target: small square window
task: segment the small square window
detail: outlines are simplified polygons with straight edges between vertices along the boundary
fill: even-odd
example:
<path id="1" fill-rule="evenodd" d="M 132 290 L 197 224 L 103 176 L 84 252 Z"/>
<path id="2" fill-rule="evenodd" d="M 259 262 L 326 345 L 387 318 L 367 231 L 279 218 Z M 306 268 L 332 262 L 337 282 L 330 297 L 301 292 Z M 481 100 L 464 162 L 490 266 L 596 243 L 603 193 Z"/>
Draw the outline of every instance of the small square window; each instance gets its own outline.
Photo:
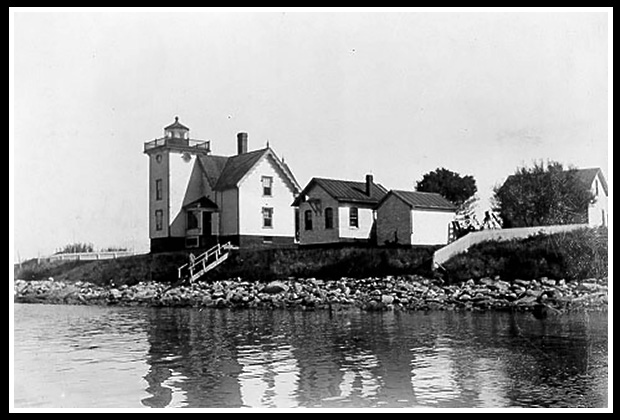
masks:
<path id="1" fill-rule="evenodd" d="M 194 211 L 188 211 L 187 214 L 187 228 L 188 230 L 193 229 L 198 229 L 199 227 L 199 213 Z"/>
<path id="2" fill-rule="evenodd" d="M 355 228 L 359 227 L 358 212 L 358 208 L 356 207 L 351 207 L 349 213 L 349 221 L 350 227 L 355 227 Z"/>
<path id="3" fill-rule="evenodd" d="M 155 213 L 155 220 L 156 230 L 159 231 L 163 230 L 163 211 L 161 210 L 156 210 Z"/>
<path id="4" fill-rule="evenodd" d="M 156 179 L 155 183 L 156 195 L 156 200 L 158 201 L 162 200 L 162 179 Z"/>
<path id="5" fill-rule="evenodd" d="M 272 192 L 273 178 L 269 176 L 264 176 L 260 178 L 262 179 L 261 180 L 263 191 L 263 195 L 266 196 L 272 196 Z"/>
<path id="6" fill-rule="evenodd" d="M 331 207 L 327 207 L 324 212 L 325 222 L 325 229 L 332 229 L 334 228 L 333 215 L 333 210 Z"/>
<path id="7" fill-rule="evenodd" d="M 304 229 L 307 230 L 312 230 L 313 228 L 313 224 L 312 211 L 310 210 L 306 210 L 304 213 Z"/>
<path id="8" fill-rule="evenodd" d="M 265 244 L 269 244 L 273 243 L 273 237 L 269 236 L 265 236 L 264 238 L 263 236 L 263 243 Z"/>
<path id="9" fill-rule="evenodd" d="M 267 207 L 263 207 L 262 209 L 263 221 L 263 228 L 272 228 L 273 226 L 273 208 Z"/>

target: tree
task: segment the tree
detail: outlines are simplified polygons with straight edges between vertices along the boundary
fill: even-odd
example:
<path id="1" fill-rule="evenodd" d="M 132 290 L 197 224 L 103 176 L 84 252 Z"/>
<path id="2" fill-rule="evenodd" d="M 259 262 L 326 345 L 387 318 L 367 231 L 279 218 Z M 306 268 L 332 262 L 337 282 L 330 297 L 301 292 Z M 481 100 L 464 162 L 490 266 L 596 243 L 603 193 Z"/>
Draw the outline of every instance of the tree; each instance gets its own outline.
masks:
<path id="1" fill-rule="evenodd" d="M 476 193 L 477 189 L 475 179 L 470 175 L 462 176 L 457 173 L 451 171 L 444 168 L 439 168 L 434 171 L 429 172 L 423 176 L 422 180 L 416 183 L 416 190 L 422 192 L 431 192 L 438 193 L 457 206 L 460 206 Z"/>
<path id="2" fill-rule="evenodd" d="M 564 169 L 563 164 L 552 161 L 545 166 L 542 162 L 535 162 L 532 168 L 524 167 L 518 168 L 514 174 L 508 177 L 504 184 L 494 189 L 495 210 L 499 212 L 504 227 L 519 227 L 564 224 L 583 223 L 587 220 L 588 205 L 594 201 L 594 196 L 589 187 L 580 180 L 575 168 Z"/>

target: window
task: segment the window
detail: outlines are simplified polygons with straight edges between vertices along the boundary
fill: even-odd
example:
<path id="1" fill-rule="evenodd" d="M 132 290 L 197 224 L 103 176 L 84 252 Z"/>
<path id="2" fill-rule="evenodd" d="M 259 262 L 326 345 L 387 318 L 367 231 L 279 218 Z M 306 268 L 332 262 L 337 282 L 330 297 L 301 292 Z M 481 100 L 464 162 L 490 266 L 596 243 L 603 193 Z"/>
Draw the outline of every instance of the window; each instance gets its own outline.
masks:
<path id="1" fill-rule="evenodd" d="M 595 196 L 598 196 L 599 194 L 599 189 L 598 180 L 595 179 Z"/>
<path id="2" fill-rule="evenodd" d="M 304 224 L 305 230 L 312 230 L 312 211 L 310 210 L 306 210 L 304 213 Z"/>
<path id="3" fill-rule="evenodd" d="M 358 208 L 356 207 L 351 207 L 349 211 L 349 223 L 350 227 L 355 227 L 355 228 L 359 227 L 358 216 Z"/>
<path id="4" fill-rule="evenodd" d="M 295 208 L 294 215 L 295 213 L 295 236 L 294 241 L 296 244 L 299 240 L 300 236 L 300 217 L 299 208 Z"/>
<path id="5" fill-rule="evenodd" d="M 326 208 L 324 213 L 325 221 L 325 229 L 333 229 L 333 210 L 331 207 L 327 207 L 329 208 Z"/>
<path id="6" fill-rule="evenodd" d="M 159 231 L 163 230 L 163 211 L 161 210 L 156 210 L 155 213 L 155 220 L 156 230 Z"/>
<path id="7" fill-rule="evenodd" d="M 158 201 L 162 200 L 162 179 L 156 179 L 155 188 L 156 186 L 156 200 Z"/>
<path id="8" fill-rule="evenodd" d="M 606 226 L 606 219 L 605 210 L 603 209 L 601 209 L 601 224 L 602 226 Z"/>
<path id="9" fill-rule="evenodd" d="M 273 208 L 267 207 L 263 207 L 262 209 L 263 221 L 263 228 L 272 228 L 273 226 Z"/>
<path id="10" fill-rule="evenodd" d="M 265 244 L 269 244 L 273 243 L 273 237 L 269 236 L 264 236 L 263 239 L 263 243 Z"/>
<path id="11" fill-rule="evenodd" d="M 263 195 L 266 196 L 272 196 L 272 190 L 273 178 L 268 176 L 263 176 L 262 178 L 261 176 L 261 181 L 263 189 Z"/>
<path id="12" fill-rule="evenodd" d="M 197 212 L 192 211 L 188 211 L 187 214 L 187 230 L 193 229 L 197 229 L 199 226 L 199 220 Z"/>

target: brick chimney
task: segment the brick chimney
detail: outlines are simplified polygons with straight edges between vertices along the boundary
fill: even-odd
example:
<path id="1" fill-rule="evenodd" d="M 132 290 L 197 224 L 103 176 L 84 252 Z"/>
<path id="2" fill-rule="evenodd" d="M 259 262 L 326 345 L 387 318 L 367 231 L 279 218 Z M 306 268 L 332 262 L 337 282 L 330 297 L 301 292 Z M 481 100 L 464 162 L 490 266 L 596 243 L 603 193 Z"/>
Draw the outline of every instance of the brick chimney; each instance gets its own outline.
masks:
<path id="1" fill-rule="evenodd" d="M 237 154 L 240 155 L 248 152 L 248 134 L 244 132 L 239 132 L 237 135 L 237 146 L 238 151 Z"/>
<path id="2" fill-rule="evenodd" d="M 366 195 L 370 196 L 371 194 L 371 188 L 373 184 L 373 175 L 371 174 L 367 174 L 366 177 L 365 191 Z"/>

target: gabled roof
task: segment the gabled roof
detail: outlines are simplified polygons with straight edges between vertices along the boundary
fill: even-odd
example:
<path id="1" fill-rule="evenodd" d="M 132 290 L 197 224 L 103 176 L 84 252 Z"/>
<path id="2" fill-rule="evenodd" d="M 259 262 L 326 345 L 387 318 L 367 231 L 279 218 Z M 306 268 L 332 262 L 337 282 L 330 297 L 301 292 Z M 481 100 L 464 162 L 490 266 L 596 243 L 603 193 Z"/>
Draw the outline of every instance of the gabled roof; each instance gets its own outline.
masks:
<path id="1" fill-rule="evenodd" d="M 292 206 L 298 206 L 303 198 L 314 185 L 318 185 L 324 189 L 330 196 L 340 202 L 346 202 L 366 204 L 376 204 L 386 195 L 387 191 L 381 184 L 372 183 L 370 191 L 370 195 L 366 195 L 366 184 L 364 181 L 360 182 L 356 181 L 340 180 L 314 177 L 308 184 L 296 199 Z"/>
<path id="2" fill-rule="evenodd" d="M 212 189 L 219 191 L 235 188 L 244 177 L 264 156 L 269 155 L 273 157 L 273 162 L 280 167 L 285 177 L 288 178 L 293 190 L 296 192 L 300 189 L 298 184 L 292 173 L 286 164 L 282 163 L 270 148 L 265 148 L 229 157 L 212 155 L 199 156 L 198 159 Z"/>
<path id="3" fill-rule="evenodd" d="M 177 115 L 175 118 L 175 122 L 170 125 L 166 127 L 164 127 L 164 130 L 179 129 L 181 129 L 189 131 L 189 128 L 178 122 L 179 119 Z"/>
<path id="4" fill-rule="evenodd" d="M 600 174 L 599 178 L 603 189 L 606 195 L 608 195 L 608 187 L 605 179 L 600 168 L 596 167 L 597 168 L 591 168 L 577 169 L 577 177 L 585 184 L 589 187 L 591 186 L 596 176 Z"/>
<path id="5" fill-rule="evenodd" d="M 394 195 L 400 199 L 411 208 L 436 210 L 449 211 L 456 211 L 456 206 L 439 194 L 435 193 L 401 190 L 390 190 L 388 194 L 381 201 L 378 205 L 379 206 L 386 200 L 389 195 Z"/>
<path id="6" fill-rule="evenodd" d="M 224 190 L 236 187 L 238 183 L 249 170 L 259 161 L 262 156 L 266 153 L 267 149 L 260 149 L 258 150 L 230 157 L 228 157 L 226 164 L 223 169 L 215 186 L 214 189 L 219 190 Z"/>
<path id="7" fill-rule="evenodd" d="M 183 208 L 197 207 L 209 209 L 218 209 L 218 208 L 217 204 L 213 202 L 210 198 L 206 196 L 203 196 L 183 206 Z"/>
<path id="8" fill-rule="evenodd" d="M 576 177 L 582 182 L 589 188 L 590 188 L 596 176 L 600 174 L 599 178 L 601 182 L 602 187 L 606 195 L 608 195 L 608 188 L 606 180 L 600 168 L 596 167 L 594 168 L 589 168 L 575 169 Z M 515 175 L 509 175 L 504 183 L 506 183 L 514 179 Z"/>
<path id="9" fill-rule="evenodd" d="M 211 188 L 213 189 L 217 183 L 226 164 L 229 158 L 224 156 L 210 155 L 198 155 L 197 157 L 203 171 L 203 173 L 206 177 Z"/>

